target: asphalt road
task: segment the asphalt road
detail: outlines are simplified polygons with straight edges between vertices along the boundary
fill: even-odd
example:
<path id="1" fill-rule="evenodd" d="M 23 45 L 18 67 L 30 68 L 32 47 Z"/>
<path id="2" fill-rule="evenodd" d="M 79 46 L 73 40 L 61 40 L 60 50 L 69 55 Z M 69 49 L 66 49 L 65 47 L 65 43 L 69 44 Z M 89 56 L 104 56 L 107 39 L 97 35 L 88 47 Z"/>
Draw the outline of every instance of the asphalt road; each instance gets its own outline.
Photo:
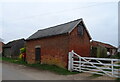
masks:
<path id="1" fill-rule="evenodd" d="M 95 80 L 93 79 L 98 80 L 113 80 L 114 78 L 105 77 L 105 76 L 97 78 L 90 78 L 91 74 L 87 73 L 83 73 L 72 75 L 59 75 L 48 71 L 40 70 L 25 66 L 11 63 L 6 62 L 2 62 L 2 80 Z M 1 65 L 1 61 L 0 63 Z"/>

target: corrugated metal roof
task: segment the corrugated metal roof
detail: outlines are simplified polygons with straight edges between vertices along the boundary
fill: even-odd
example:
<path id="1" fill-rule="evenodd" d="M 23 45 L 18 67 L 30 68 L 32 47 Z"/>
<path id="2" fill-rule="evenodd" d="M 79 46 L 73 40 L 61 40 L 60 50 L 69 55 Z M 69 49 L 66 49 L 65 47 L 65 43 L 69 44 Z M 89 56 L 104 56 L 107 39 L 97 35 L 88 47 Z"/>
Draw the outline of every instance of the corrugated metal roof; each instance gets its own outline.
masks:
<path id="1" fill-rule="evenodd" d="M 67 33 L 73 30 L 73 28 L 83 19 L 79 19 L 66 23 L 59 25 L 48 28 L 40 30 L 39 30 L 28 38 L 25 40 L 29 40 L 41 38 L 50 36 L 63 34 Z"/>

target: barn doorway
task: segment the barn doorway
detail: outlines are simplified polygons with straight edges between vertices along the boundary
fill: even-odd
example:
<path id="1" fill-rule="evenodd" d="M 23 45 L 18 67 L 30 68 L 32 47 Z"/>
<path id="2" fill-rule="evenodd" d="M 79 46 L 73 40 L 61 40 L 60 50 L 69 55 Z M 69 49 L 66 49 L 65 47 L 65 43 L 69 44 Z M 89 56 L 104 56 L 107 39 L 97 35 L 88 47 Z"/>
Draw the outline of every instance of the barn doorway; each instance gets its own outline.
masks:
<path id="1" fill-rule="evenodd" d="M 35 50 L 35 61 L 38 63 L 40 63 L 41 57 L 41 48 L 40 47 L 36 47 Z"/>

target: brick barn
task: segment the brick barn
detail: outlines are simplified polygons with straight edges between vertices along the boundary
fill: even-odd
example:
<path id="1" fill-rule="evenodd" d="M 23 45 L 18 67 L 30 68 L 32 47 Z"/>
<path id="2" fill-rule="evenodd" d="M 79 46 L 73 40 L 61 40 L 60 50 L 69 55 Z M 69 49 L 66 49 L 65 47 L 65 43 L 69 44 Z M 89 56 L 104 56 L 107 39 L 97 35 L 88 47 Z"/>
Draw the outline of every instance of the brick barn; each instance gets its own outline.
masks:
<path id="1" fill-rule="evenodd" d="M 59 25 L 44 29 L 40 30 L 39 30 L 28 38 L 26 40 L 26 50 L 27 56 L 26 54 L 27 60 L 27 62 L 32 64 L 33 63 L 40 62 L 42 64 L 47 64 L 56 65 L 65 68 L 67 68 L 68 58 L 68 52 L 72 51 L 70 50 L 74 50 L 74 51 L 82 56 L 90 56 L 90 44 L 91 36 L 90 36 L 86 27 L 82 19 L 79 19 L 66 23 Z"/>

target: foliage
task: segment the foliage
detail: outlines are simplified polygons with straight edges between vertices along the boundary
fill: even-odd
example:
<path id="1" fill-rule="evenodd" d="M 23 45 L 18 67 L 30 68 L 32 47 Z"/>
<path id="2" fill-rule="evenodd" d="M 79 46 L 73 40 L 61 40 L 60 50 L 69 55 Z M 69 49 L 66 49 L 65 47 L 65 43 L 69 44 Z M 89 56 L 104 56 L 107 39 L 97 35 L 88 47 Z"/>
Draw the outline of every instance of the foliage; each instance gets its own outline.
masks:
<path id="1" fill-rule="evenodd" d="M 22 55 L 26 53 L 26 48 L 21 48 L 20 51 L 19 60 L 23 61 L 21 60 L 23 60 L 23 56 L 25 55 Z"/>
<path id="2" fill-rule="evenodd" d="M 20 54 L 19 57 L 20 60 L 22 60 L 22 58 L 23 54 Z"/>
<path id="3" fill-rule="evenodd" d="M 77 74 L 80 72 L 71 72 L 66 69 L 58 67 L 59 66 L 45 64 L 38 64 L 40 63 L 34 64 L 29 64 L 26 62 L 18 60 L 20 59 L 14 60 L 16 59 L 7 58 L 3 57 L 2 60 L 5 61 L 13 63 L 20 64 L 27 66 L 36 68 L 42 70 L 47 70 L 61 75 L 68 75 L 73 74 Z"/>
<path id="4" fill-rule="evenodd" d="M 26 52 L 26 48 L 21 48 L 20 51 L 21 53 L 25 53 Z"/>

